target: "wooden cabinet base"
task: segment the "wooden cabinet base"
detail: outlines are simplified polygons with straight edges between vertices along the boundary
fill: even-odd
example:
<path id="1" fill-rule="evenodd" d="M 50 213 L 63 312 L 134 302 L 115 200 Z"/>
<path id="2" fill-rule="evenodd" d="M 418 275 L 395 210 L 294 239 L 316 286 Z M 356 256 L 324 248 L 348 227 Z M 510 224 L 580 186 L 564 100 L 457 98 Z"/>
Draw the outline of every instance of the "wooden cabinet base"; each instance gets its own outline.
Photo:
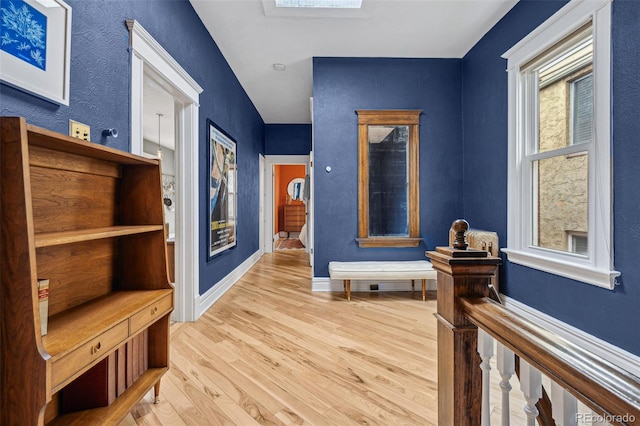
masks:
<path id="1" fill-rule="evenodd" d="M 116 394 L 116 364 L 117 354 L 115 353 L 100 362 L 88 371 L 72 382 L 61 391 L 61 412 L 65 413 L 101 407 L 108 406 L 115 400 Z"/>
<path id="2" fill-rule="evenodd" d="M 153 387 L 160 383 L 161 376 L 169 369 L 168 368 L 151 368 L 146 371 L 121 395 L 108 407 L 104 407 L 67 414 L 56 417 L 49 425 L 78 425 L 101 424 L 117 424 L 128 414 L 132 406 L 136 404 Z"/>

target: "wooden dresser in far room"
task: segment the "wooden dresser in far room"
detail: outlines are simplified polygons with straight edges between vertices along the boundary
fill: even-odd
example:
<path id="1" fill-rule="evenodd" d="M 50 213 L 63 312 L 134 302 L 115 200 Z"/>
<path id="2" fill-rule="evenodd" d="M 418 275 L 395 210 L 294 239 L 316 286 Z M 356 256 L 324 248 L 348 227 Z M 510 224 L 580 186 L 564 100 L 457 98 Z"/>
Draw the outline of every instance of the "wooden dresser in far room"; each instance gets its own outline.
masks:
<path id="1" fill-rule="evenodd" d="M 302 227 L 305 223 L 306 219 L 305 205 L 301 203 L 299 204 L 284 204 L 284 232 L 300 232 Z"/>

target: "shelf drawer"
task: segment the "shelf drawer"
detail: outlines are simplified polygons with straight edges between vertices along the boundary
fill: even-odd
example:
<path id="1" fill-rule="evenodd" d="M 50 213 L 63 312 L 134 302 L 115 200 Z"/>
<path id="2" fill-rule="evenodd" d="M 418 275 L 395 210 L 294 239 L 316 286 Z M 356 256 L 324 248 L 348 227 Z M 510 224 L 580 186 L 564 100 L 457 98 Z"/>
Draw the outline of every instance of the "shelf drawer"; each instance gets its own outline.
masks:
<path id="1" fill-rule="evenodd" d="M 64 356 L 52 364 L 52 389 L 56 389 L 60 385 L 75 374 L 81 371 L 95 361 L 105 356 L 114 348 L 128 338 L 128 325 L 126 320 L 125 320 Z"/>
<path id="2" fill-rule="evenodd" d="M 136 314 L 131 317 L 130 322 L 131 335 L 133 335 L 150 323 L 154 322 L 172 309 L 172 294 L 168 294 L 157 301 L 149 305 Z"/>

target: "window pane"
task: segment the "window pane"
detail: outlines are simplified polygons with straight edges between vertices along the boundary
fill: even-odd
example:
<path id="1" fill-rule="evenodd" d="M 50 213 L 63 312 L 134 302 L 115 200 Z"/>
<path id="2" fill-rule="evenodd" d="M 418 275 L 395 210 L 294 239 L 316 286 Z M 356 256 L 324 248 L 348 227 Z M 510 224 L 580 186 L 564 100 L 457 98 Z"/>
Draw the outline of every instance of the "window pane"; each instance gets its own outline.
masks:
<path id="1" fill-rule="evenodd" d="M 571 252 L 576 252 L 576 248 L 572 244 L 572 239 L 567 236 L 577 234 L 583 236 L 586 245 L 588 226 L 588 152 L 581 152 L 576 154 L 557 156 L 533 162 L 533 181 L 534 185 L 533 198 L 534 207 L 533 216 L 533 245 L 546 248 Z"/>
<path id="2" fill-rule="evenodd" d="M 538 135 L 537 152 L 543 152 L 565 147 L 571 144 L 582 143 L 592 142 L 593 95 L 593 80 L 591 74 L 593 58 L 593 45 L 591 36 L 548 60 L 535 70 L 538 81 Z"/>
<path id="3" fill-rule="evenodd" d="M 369 236 L 408 236 L 408 158 L 409 126 L 379 126 L 369 125 L 368 129 L 369 139 Z"/>
<path id="4" fill-rule="evenodd" d="M 583 255 L 588 255 L 588 238 L 583 235 L 576 235 L 570 232 L 569 237 L 569 249 L 571 252 Z"/>
<path id="5" fill-rule="evenodd" d="M 571 90 L 572 94 L 571 99 L 572 129 L 571 144 L 590 143 L 593 139 L 593 75 L 589 74 L 571 83 Z"/>

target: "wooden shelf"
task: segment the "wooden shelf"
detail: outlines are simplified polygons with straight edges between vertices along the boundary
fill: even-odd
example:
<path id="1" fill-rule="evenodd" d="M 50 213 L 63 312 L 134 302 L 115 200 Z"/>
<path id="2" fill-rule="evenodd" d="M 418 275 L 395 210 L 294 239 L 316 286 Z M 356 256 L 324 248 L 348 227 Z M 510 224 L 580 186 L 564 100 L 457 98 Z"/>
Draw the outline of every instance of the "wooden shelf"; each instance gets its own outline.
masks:
<path id="1" fill-rule="evenodd" d="M 66 424 L 77 418 L 80 424 L 111 424 L 123 417 L 153 385 L 158 390 L 161 376 L 169 366 L 169 316 L 173 308 L 173 288 L 168 278 L 160 163 L 155 159 L 148 159 L 30 125 L 21 117 L 0 117 L 0 241 L 11 250 L 3 250 L 0 262 L 0 383 L 0 424 L 24 424 L 42 426 L 44 422 Z M 48 297 L 39 298 L 38 280 L 49 280 Z M 46 319 L 47 335 L 41 336 L 41 319 Z M 88 409 L 69 416 L 64 411 Z M 88 402 L 85 397 L 96 397 Z"/>
<path id="2" fill-rule="evenodd" d="M 160 290 L 126 291 L 114 292 L 64 312 L 49 319 L 47 335 L 43 336 L 43 343 L 47 351 L 54 361 L 84 344 L 97 335 L 102 330 L 110 328 L 125 320 L 143 308 L 159 300 L 163 297 L 173 292 L 170 288 Z"/>
<path id="3" fill-rule="evenodd" d="M 159 160 L 145 158 L 134 155 L 127 152 L 107 147 L 101 145 L 58 133 L 33 125 L 26 125 L 30 145 L 38 146 L 72 154 L 78 154 L 86 157 L 115 162 L 120 164 L 135 165 L 153 165 L 157 166 Z"/>
<path id="4" fill-rule="evenodd" d="M 39 248 L 67 244 L 85 241 L 124 236 L 164 230 L 163 225 L 140 225 L 138 226 L 118 226 L 79 230 L 59 232 L 45 233 L 35 235 L 35 247 Z"/>
<path id="5" fill-rule="evenodd" d="M 48 425 L 52 426 L 65 425 L 80 425 L 105 424 L 118 424 L 129 412 L 130 408 L 134 405 L 159 381 L 162 376 L 168 369 L 168 367 L 161 368 L 150 368 L 143 373 L 132 385 L 109 406 L 61 415 Z"/>

